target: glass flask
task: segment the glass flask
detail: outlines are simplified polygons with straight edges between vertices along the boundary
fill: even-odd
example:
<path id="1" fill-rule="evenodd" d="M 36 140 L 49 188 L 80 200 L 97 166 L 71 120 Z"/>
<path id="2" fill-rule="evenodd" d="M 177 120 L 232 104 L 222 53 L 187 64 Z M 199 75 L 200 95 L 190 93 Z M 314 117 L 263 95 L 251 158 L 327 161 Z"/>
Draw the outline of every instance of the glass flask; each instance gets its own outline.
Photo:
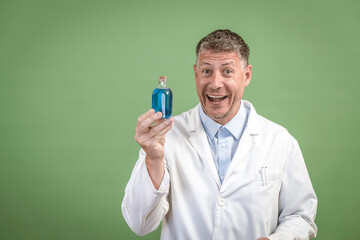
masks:
<path id="1" fill-rule="evenodd" d="M 152 95 L 152 107 L 155 111 L 156 112 L 162 112 L 162 118 L 167 119 L 171 117 L 172 115 L 172 91 L 167 87 L 166 82 L 166 76 L 160 76 L 159 79 L 159 83 L 158 87 L 153 90 Z"/>

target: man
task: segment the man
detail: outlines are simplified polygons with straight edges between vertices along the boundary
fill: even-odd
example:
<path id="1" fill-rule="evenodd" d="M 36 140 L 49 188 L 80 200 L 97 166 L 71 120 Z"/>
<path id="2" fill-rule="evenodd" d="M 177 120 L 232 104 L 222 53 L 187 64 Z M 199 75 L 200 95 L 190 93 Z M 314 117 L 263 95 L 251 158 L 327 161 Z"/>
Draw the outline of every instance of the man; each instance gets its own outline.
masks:
<path id="1" fill-rule="evenodd" d="M 144 235 L 153 231 L 162 223 L 162 239 L 209 239 L 274 240 L 309 239 L 316 236 L 317 228 L 314 222 L 317 206 L 317 200 L 297 141 L 282 127 L 258 115 L 251 103 L 242 99 L 244 88 L 249 85 L 251 78 L 252 66 L 248 64 L 249 50 L 248 46 L 240 36 L 228 30 L 218 30 L 211 33 L 199 42 L 196 49 L 197 60 L 194 68 L 196 88 L 200 103 L 193 109 L 178 116 L 166 120 L 161 118 L 161 114 L 150 110 L 138 118 L 135 139 L 141 147 L 139 157 L 125 191 L 122 207 L 124 217 L 131 229 L 138 235 Z"/>

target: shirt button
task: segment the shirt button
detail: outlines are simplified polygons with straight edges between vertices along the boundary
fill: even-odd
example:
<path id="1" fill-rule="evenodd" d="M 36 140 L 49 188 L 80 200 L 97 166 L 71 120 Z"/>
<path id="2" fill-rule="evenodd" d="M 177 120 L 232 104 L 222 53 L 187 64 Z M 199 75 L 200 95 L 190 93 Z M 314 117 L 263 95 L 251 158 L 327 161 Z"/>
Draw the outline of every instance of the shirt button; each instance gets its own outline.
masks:
<path id="1" fill-rule="evenodd" d="M 225 200 L 223 198 L 219 197 L 218 200 L 218 204 L 220 207 L 224 206 L 225 202 Z"/>
<path id="2" fill-rule="evenodd" d="M 224 148 L 226 147 L 226 144 L 224 144 L 220 145 Z"/>

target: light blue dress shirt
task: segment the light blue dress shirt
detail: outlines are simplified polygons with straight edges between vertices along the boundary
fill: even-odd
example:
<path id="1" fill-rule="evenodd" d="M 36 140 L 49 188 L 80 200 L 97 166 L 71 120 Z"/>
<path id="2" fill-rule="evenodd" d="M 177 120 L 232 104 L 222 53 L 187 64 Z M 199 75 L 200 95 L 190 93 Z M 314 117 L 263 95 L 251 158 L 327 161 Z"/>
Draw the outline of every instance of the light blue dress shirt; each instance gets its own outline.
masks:
<path id="1" fill-rule="evenodd" d="M 223 125 L 216 122 L 206 115 L 200 105 L 199 112 L 201 121 L 206 133 L 209 144 L 211 148 L 213 158 L 218 171 L 220 182 L 222 183 L 225 177 L 228 168 L 238 146 L 241 137 L 246 126 L 247 121 L 249 113 L 249 109 L 245 108 L 242 103 L 238 112 L 227 124 Z"/>

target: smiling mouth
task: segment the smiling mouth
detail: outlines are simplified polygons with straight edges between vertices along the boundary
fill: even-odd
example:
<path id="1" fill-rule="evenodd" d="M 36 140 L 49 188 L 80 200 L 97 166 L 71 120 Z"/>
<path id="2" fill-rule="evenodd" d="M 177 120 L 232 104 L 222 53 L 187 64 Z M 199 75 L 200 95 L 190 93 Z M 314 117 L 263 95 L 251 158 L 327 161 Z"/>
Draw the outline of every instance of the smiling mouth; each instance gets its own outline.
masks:
<path id="1" fill-rule="evenodd" d="M 210 102 L 216 103 L 220 103 L 221 102 L 227 98 L 227 96 L 220 96 L 210 95 L 206 95 Z"/>

